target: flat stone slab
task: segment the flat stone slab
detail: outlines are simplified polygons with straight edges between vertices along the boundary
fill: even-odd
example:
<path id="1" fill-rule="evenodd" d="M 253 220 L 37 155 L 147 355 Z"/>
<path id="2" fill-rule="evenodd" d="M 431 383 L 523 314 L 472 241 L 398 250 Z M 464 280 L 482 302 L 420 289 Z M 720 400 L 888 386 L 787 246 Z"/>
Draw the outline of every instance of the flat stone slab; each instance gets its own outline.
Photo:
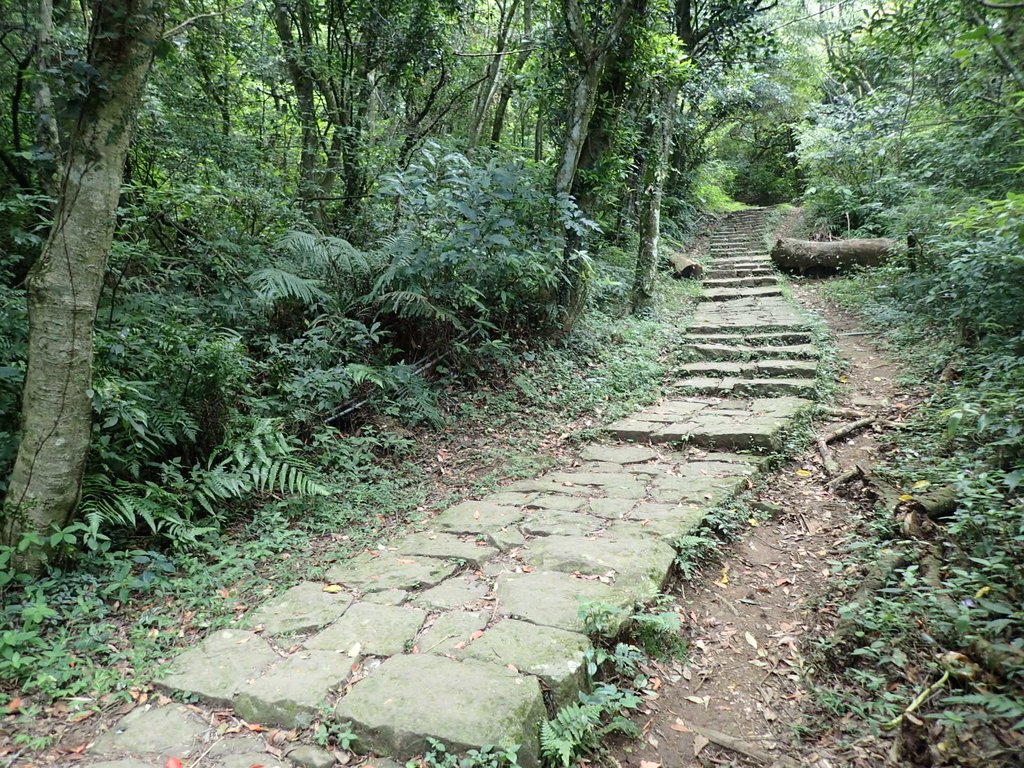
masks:
<path id="1" fill-rule="evenodd" d="M 396 543 L 396 550 L 400 556 L 427 557 L 454 561 L 478 568 L 498 554 L 499 550 L 480 541 L 463 539 L 456 535 L 448 533 L 424 532 L 405 537 Z"/>
<path id="2" fill-rule="evenodd" d="M 282 726 L 286 728 L 306 728 L 311 725 L 329 692 L 345 683 L 351 674 L 352 667 L 360 655 L 330 650 L 299 650 L 241 689 L 235 704 L 235 712 L 247 722 Z"/>
<path id="3" fill-rule="evenodd" d="M 543 570 L 596 576 L 613 575 L 615 585 L 633 595 L 637 599 L 644 599 L 657 593 L 663 585 L 675 559 L 675 551 L 661 541 L 644 537 L 618 537 L 550 536 L 532 541 L 523 551 L 523 560 Z"/>
<path id="4" fill-rule="evenodd" d="M 709 301 L 727 301 L 740 298 L 746 298 L 766 296 L 783 296 L 783 291 L 781 286 L 763 286 L 759 287 L 711 288 L 704 290 L 702 298 Z"/>
<path id="5" fill-rule="evenodd" d="M 265 602 L 247 617 L 247 623 L 251 626 L 262 626 L 266 635 L 273 636 L 303 633 L 315 630 L 330 623 L 342 615 L 353 601 L 353 596 L 345 592 L 325 591 L 323 584 L 316 582 L 302 582 L 280 595 Z"/>
<path id="6" fill-rule="evenodd" d="M 592 646 L 586 635 L 510 619 L 505 619 L 494 625 L 461 652 L 464 657 L 501 665 L 511 665 L 520 671 L 539 677 L 551 691 L 556 707 L 577 701 L 577 693 L 586 686 L 585 652 Z"/>
<path id="7" fill-rule="evenodd" d="M 458 566 L 453 563 L 428 557 L 413 557 L 387 554 L 376 557 L 361 555 L 348 562 L 334 567 L 327 572 L 327 578 L 333 582 L 340 583 L 363 592 L 381 592 L 395 589 L 400 590 L 410 590 L 430 587 L 439 583 L 456 571 Z"/>
<path id="8" fill-rule="evenodd" d="M 702 399 L 694 397 L 668 403 L 682 402 L 695 406 L 699 409 L 688 415 L 678 417 L 671 415 L 673 408 L 667 408 L 666 404 L 646 409 L 631 419 L 617 422 L 605 428 L 606 432 L 623 439 L 640 439 L 656 443 L 684 442 L 718 450 L 761 450 L 775 448 L 780 430 L 789 419 L 810 402 L 804 399 L 786 396 L 773 398 L 756 397 L 749 400 Z"/>
<path id="9" fill-rule="evenodd" d="M 421 593 L 414 600 L 414 604 L 433 610 L 449 610 L 477 602 L 486 597 L 489 591 L 489 587 L 486 582 L 474 577 L 464 576 L 457 576 L 448 579 L 440 584 Z"/>
<path id="10" fill-rule="evenodd" d="M 820 356 L 817 348 L 809 344 L 767 346 L 755 346 L 739 344 L 707 343 L 693 343 L 683 347 L 709 361 L 724 361 L 735 360 L 739 361 L 763 359 L 794 360 L 814 360 Z"/>
<path id="11" fill-rule="evenodd" d="M 434 517 L 430 522 L 431 527 L 439 531 L 467 534 L 505 528 L 521 520 L 524 515 L 521 506 L 525 501 L 514 505 L 493 503 L 489 501 L 468 501 L 457 504 Z M 534 494 L 517 494 L 528 500 L 533 498 Z"/>
<path id="12" fill-rule="evenodd" d="M 539 494 L 532 501 L 525 505 L 527 510 L 539 509 L 550 510 L 556 510 L 569 512 L 580 509 L 587 503 L 586 499 L 572 496 L 565 496 L 558 494 Z M 535 513 L 530 512 L 531 515 Z"/>
<path id="13" fill-rule="evenodd" d="M 473 612 L 454 611 L 440 615 L 431 626 L 422 633 L 417 643 L 419 653 L 431 653 L 439 655 L 451 655 L 456 653 L 472 641 L 474 634 L 483 630 L 489 622 L 490 612 L 484 611 Z"/>
<path id="14" fill-rule="evenodd" d="M 383 605 L 367 602 L 354 603 L 339 620 L 318 634 L 305 641 L 304 648 L 349 653 L 354 651 L 355 655 L 388 656 L 403 652 L 416 636 L 426 617 L 426 611 L 415 607 Z"/>
<path id="15" fill-rule="evenodd" d="M 254 633 L 241 630 L 219 630 L 211 634 L 198 645 L 186 651 L 174 659 L 170 666 L 170 674 L 156 683 L 161 688 L 168 691 L 198 696 L 209 704 L 231 706 L 237 694 L 250 678 L 258 676 L 261 671 L 280 658 L 265 639 Z"/>
<path id="16" fill-rule="evenodd" d="M 638 527 L 634 529 L 644 534 L 657 536 L 662 540 L 672 544 L 682 536 L 686 535 L 697 529 L 707 514 L 708 506 L 649 503 L 637 505 L 626 520 Z M 613 527 L 613 531 L 620 530 Z"/>
<path id="17" fill-rule="evenodd" d="M 513 674 L 506 667 L 469 660 L 459 662 L 433 654 L 398 655 L 387 660 L 339 701 L 334 714 L 339 722 L 350 724 L 365 746 L 376 752 L 400 759 L 408 759 L 428 749 L 428 738 L 442 741 L 452 752 L 463 752 L 486 745 L 519 746 L 518 759 L 523 768 L 536 768 L 539 764 L 539 727 L 546 715 L 540 686 L 536 678 Z"/>
<path id="18" fill-rule="evenodd" d="M 632 605 L 635 598 L 596 580 L 589 580 L 572 576 L 566 573 L 537 571 L 529 573 L 507 573 L 497 576 L 498 614 L 528 621 L 535 624 L 579 632 L 585 628 L 580 612 L 586 604 L 595 602 L 625 608 Z"/>
<path id="19" fill-rule="evenodd" d="M 595 499 L 590 502 L 589 509 L 590 514 L 601 518 L 605 520 L 616 520 L 625 517 L 638 503 L 634 500 L 612 499 Z"/>
<path id="20" fill-rule="evenodd" d="M 214 764 L 215 768 L 251 768 L 255 765 L 265 768 L 294 768 L 290 762 L 280 760 L 265 752 L 252 752 L 226 755 Z"/>
<path id="21" fill-rule="evenodd" d="M 531 536 L 576 535 L 591 533 L 605 525 L 604 521 L 581 512 L 569 512 L 557 510 L 539 510 L 520 524 L 520 529 L 523 533 Z"/>
<path id="22" fill-rule="evenodd" d="M 811 344 L 812 336 L 809 331 L 777 331 L 773 332 L 753 333 L 713 333 L 685 334 L 680 339 L 685 342 L 733 344 L 772 345 L 803 344 Z"/>
<path id="23" fill-rule="evenodd" d="M 635 464 L 640 464 L 656 460 L 659 455 L 656 451 L 648 447 L 633 445 L 611 445 L 593 444 L 586 447 L 581 453 L 581 458 L 588 461 L 603 462 L 622 465 Z"/>
<path id="24" fill-rule="evenodd" d="M 172 704 L 161 707 L 140 707 L 127 714 L 114 727 L 100 735 L 95 741 L 89 752 L 104 755 L 126 753 L 157 756 L 162 763 L 166 757 L 175 756 L 186 758 L 206 748 L 198 746 L 209 727 L 194 712 L 179 704 Z"/>

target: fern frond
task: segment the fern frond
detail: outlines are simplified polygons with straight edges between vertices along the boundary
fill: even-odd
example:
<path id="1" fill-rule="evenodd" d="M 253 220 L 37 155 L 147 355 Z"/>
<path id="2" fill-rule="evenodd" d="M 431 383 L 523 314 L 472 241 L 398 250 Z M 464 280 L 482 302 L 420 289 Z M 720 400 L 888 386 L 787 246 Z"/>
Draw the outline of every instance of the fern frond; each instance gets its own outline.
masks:
<path id="1" fill-rule="evenodd" d="M 321 289 L 319 281 L 301 277 L 289 271 L 276 267 L 266 267 L 256 271 L 247 277 L 246 281 L 258 296 L 268 301 L 273 301 L 283 299 L 292 299 L 307 305 L 313 304 L 317 300 L 327 299 L 328 295 Z"/>

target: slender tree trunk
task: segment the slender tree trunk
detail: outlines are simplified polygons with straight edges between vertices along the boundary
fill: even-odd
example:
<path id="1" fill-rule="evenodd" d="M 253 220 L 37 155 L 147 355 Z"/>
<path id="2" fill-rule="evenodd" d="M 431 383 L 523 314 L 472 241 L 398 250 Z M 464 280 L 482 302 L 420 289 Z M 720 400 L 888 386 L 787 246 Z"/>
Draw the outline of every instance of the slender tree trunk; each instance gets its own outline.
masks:
<path id="1" fill-rule="evenodd" d="M 21 441 L 3 510 L 1 536 L 4 544 L 16 544 L 24 534 L 45 535 L 51 527 L 67 524 L 78 501 L 90 440 L 92 411 L 90 395 L 94 321 L 115 225 L 115 216 L 131 130 L 160 26 L 154 0 L 96 0 L 93 5 L 88 61 L 102 87 L 93 87 L 79 104 L 73 131 L 68 138 L 53 226 L 45 246 L 28 279 L 30 329 L 28 363 L 22 403 Z M 22 566 L 34 570 L 41 567 L 46 549 L 33 546 L 25 553 Z"/>
<path id="2" fill-rule="evenodd" d="M 273 19 L 282 47 L 286 64 L 296 97 L 297 115 L 301 133 L 299 173 L 299 197 L 304 200 L 310 213 L 317 216 L 317 207 L 311 199 L 319 194 L 319 188 L 316 168 L 319 151 L 319 138 L 315 100 L 316 83 L 302 47 L 307 41 L 301 28 L 299 42 L 295 40 L 288 8 L 280 2 L 276 2 L 273 11 Z"/>
<path id="3" fill-rule="evenodd" d="M 479 143 L 480 135 L 486 122 L 487 115 L 501 83 L 501 74 L 508 43 L 508 38 L 512 23 L 518 10 L 519 0 L 513 0 L 507 10 L 504 5 L 500 4 L 501 14 L 495 45 L 495 55 L 489 58 L 485 79 L 478 94 L 469 130 L 468 141 L 470 147 L 474 147 Z"/>
<path id="4" fill-rule="evenodd" d="M 515 87 L 515 77 L 522 69 L 532 52 L 525 46 L 518 54 L 510 70 L 505 77 L 497 100 L 490 139 L 492 146 L 497 146 L 500 142 L 508 106 Z M 524 37 L 520 45 L 527 46 L 532 40 L 532 5 L 531 0 L 525 0 L 523 8 L 523 27 Z"/>
<path id="5" fill-rule="evenodd" d="M 642 194 L 640 225 L 640 241 L 633 290 L 632 309 L 635 314 L 647 310 L 653 303 L 655 279 L 659 256 L 661 206 L 668 169 L 679 91 L 679 86 L 672 86 L 667 89 L 657 120 L 651 156 L 647 161 Z"/>

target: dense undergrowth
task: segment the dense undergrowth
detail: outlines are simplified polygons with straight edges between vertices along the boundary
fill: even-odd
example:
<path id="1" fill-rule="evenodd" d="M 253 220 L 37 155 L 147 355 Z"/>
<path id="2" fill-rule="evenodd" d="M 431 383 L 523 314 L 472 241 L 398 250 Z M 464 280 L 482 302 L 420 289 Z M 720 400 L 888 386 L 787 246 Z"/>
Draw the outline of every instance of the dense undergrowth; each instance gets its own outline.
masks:
<path id="1" fill-rule="evenodd" d="M 838 688 L 819 688 L 819 703 L 839 714 L 854 713 L 877 728 L 896 718 L 915 695 L 940 679 L 944 684 L 922 709 L 923 739 L 951 757 L 961 753 L 973 738 L 967 725 L 982 723 L 994 729 L 1024 730 L 1024 698 L 1020 694 L 1024 673 L 1024 545 L 1024 354 L 1021 336 L 990 334 L 976 342 L 968 342 L 955 325 L 922 309 L 929 305 L 927 291 L 915 292 L 919 278 L 897 266 L 832 285 L 832 297 L 864 313 L 905 365 L 906 383 L 925 384 L 928 394 L 907 429 L 889 437 L 891 456 L 876 472 L 904 493 L 897 501 L 904 505 L 939 489 L 955 501 L 911 537 L 891 508 L 882 508 L 847 554 L 857 560 L 874 551 L 866 564 L 877 567 L 880 550 L 903 552 L 879 593 L 844 610 L 856 628 L 852 646 L 840 650 L 846 666 Z M 993 766 L 1009 757 L 983 739 L 977 746 Z"/>

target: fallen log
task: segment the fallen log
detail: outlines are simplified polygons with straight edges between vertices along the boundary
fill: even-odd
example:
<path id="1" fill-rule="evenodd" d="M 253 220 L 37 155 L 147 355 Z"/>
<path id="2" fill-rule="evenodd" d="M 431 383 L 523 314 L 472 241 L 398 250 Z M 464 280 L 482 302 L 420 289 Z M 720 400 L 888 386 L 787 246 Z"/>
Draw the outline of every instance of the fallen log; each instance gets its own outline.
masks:
<path id="1" fill-rule="evenodd" d="M 697 261 L 678 253 L 669 256 L 669 261 L 675 278 L 699 279 L 703 276 L 704 270 L 703 266 Z"/>
<path id="2" fill-rule="evenodd" d="M 894 249 L 895 241 L 887 239 L 859 239 L 828 241 L 810 241 L 782 238 L 777 241 L 771 252 L 772 261 L 781 269 L 802 274 L 809 272 L 820 273 L 833 273 L 857 266 L 876 266 L 882 263 Z"/>

